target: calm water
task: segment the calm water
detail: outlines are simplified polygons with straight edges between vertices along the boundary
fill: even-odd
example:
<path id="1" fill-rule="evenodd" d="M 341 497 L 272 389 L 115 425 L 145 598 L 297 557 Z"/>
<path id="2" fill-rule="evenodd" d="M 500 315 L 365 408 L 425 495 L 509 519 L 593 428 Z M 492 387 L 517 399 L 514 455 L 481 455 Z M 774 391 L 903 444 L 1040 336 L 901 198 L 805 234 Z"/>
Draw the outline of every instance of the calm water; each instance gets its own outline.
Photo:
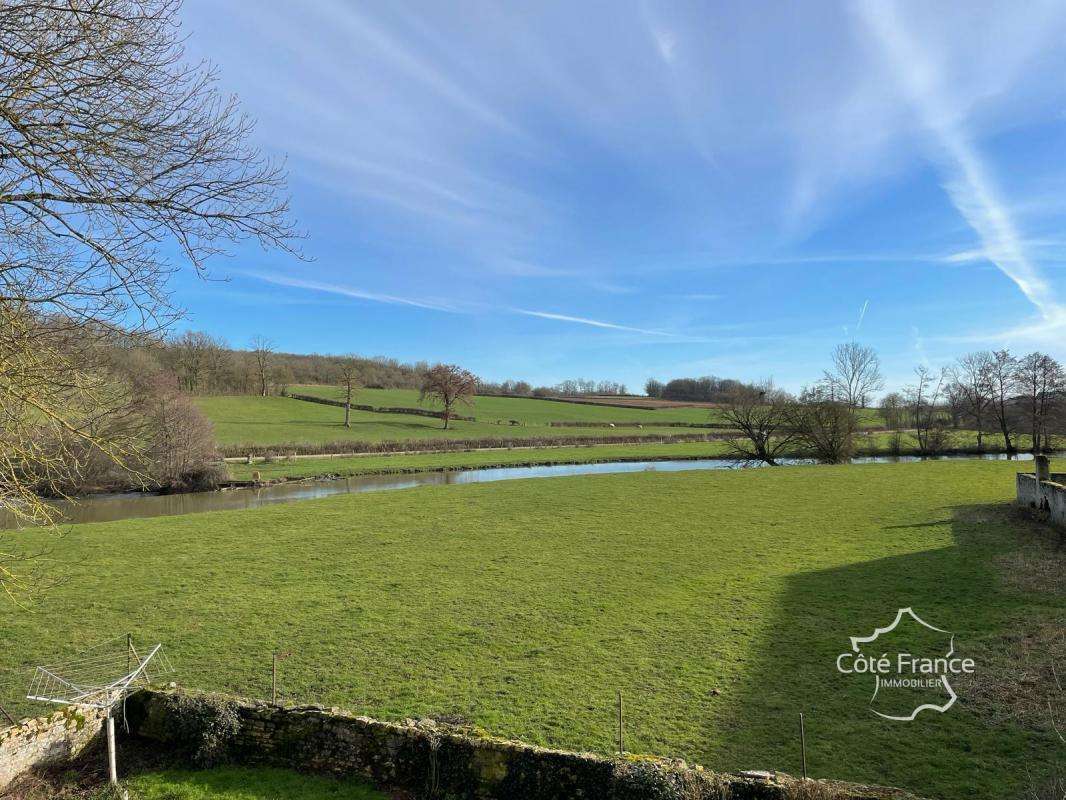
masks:
<path id="1" fill-rule="evenodd" d="M 84 496 L 75 503 L 58 503 L 69 523 L 114 521 L 123 519 L 187 514 L 210 511 L 250 509 L 275 504 L 346 494 L 413 488 L 418 486 L 464 484 L 520 479 L 599 474 L 646 472 L 671 472 L 691 470 L 716 470 L 745 468 L 728 459 L 687 460 L 595 463 L 589 464 L 529 466 L 414 473 L 401 475 L 372 475 L 326 480 L 310 480 L 264 487 L 167 496 L 139 493 L 116 493 Z M 913 462 L 927 459 L 916 456 L 868 456 L 852 459 L 855 464 Z M 934 460 L 966 459 L 1007 460 L 1006 454 L 987 454 L 982 456 L 966 455 L 940 456 Z M 811 459 L 782 459 L 782 464 L 811 464 Z M 0 528 L 9 527 L 14 523 L 0 514 Z M 1014 458 L 1031 461 L 1031 454 L 1019 454 Z"/>

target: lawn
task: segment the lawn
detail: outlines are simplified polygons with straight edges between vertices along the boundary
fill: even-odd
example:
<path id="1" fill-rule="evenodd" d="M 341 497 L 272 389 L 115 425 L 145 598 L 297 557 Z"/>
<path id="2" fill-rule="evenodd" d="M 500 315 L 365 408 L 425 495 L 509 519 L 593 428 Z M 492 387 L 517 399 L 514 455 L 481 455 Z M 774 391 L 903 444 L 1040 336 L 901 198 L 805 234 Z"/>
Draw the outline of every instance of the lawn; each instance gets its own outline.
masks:
<path id="1" fill-rule="evenodd" d="M 128 784 L 136 800 L 283 800 L 384 800 L 387 796 L 370 788 L 364 782 L 303 775 L 284 769 L 223 767 L 204 771 L 176 770 L 140 775 L 132 778 Z"/>
<path id="2" fill-rule="evenodd" d="M 908 464 L 594 476 L 441 487 L 332 498 L 263 509 L 75 526 L 60 537 L 39 530 L 18 535 L 19 547 L 47 546 L 65 579 L 28 612 L 9 605 L 0 611 L 0 666 L 47 661 L 120 632 L 167 644 L 184 685 L 262 697 L 269 693 L 271 649 L 292 651 L 280 670 L 285 700 L 339 706 L 385 718 L 455 714 L 499 734 L 562 747 L 610 751 L 616 689 L 625 695 L 629 749 L 682 757 L 719 769 L 758 768 L 799 772 L 796 715 L 805 712 L 810 774 L 908 787 L 930 797 L 1014 797 L 1029 770 L 1042 773 L 1063 753 L 1042 712 L 1021 707 L 1005 688 L 1023 650 L 1066 623 L 1065 559 L 1048 530 L 1016 514 L 1010 505 L 1017 463 L 968 461 Z M 889 722 L 869 713 L 870 681 L 836 673 L 835 660 L 855 635 L 868 633 L 906 606 L 954 634 L 956 651 L 976 659 L 978 682 L 955 686 L 961 699 L 946 715 L 925 712 L 911 723 Z M 11 693 L 0 701 L 28 711 Z"/>
<path id="3" fill-rule="evenodd" d="M 207 396 L 193 398 L 213 424 L 217 441 L 221 446 L 231 448 L 245 444 L 265 446 L 292 444 L 323 444 L 335 442 L 400 441 L 422 439 L 470 440 L 479 439 L 508 439 L 532 437 L 594 437 L 650 435 L 708 434 L 710 430 L 669 427 L 659 428 L 558 428 L 500 425 L 488 422 L 452 421 L 448 430 L 443 429 L 441 419 L 408 414 L 388 414 L 360 411 L 351 411 L 351 428 L 344 428 L 342 408 L 282 397 L 235 396 Z"/>
<path id="4" fill-rule="evenodd" d="M 300 774 L 293 771 L 266 767 L 248 768 L 227 766 L 206 770 L 171 769 L 132 775 L 125 783 L 132 800 L 386 800 L 386 795 L 370 788 L 361 781 Z M 101 789 L 91 797 L 108 800 L 116 795 L 108 789 Z"/>

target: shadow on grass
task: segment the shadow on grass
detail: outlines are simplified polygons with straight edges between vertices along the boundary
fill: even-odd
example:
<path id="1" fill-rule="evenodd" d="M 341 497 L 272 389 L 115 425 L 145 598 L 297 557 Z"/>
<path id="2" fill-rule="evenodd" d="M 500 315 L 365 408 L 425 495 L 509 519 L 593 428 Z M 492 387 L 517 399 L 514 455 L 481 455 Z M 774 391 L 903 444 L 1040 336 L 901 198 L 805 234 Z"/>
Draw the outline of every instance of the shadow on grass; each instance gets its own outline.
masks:
<path id="1" fill-rule="evenodd" d="M 1005 648 L 997 646 L 1021 625 L 1028 627 L 1052 611 L 1062 612 L 1062 599 L 1022 592 L 1005 581 L 999 566 L 1005 557 L 1029 546 L 1024 537 L 1042 535 L 1039 525 L 1027 525 L 1011 506 L 1002 505 L 951 507 L 949 519 L 915 525 L 884 526 L 884 530 L 950 525 L 954 545 L 788 577 L 774 621 L 745 680 L 734 693 L 721 737 L 725 745 L 709 758 L 710 765 L 737 768 L 773 768 L 800 774 L 799 713 L 805 714 L 808 774 L 902 787 L 928 797 L 1017 797 L 1027 772 L 1047 773 L 1066 753 L 1048 728 L 991 715 L 966 680 L 951 679 L 959 700 L 943 714 L 928 709 L 909 722 L 883 719 L 871 711 L 874 677 L 838 672 L 836 656 L 851 650 L 850 636 L 867 636 L 892 622 L 898 609 L 910 608 L 927 623 L 954 633 L 955 654 L 976 660 L 974 682 L 1002 666 Z M 883 651 L 919 653 L 920 647 L 933 647 L 936 635 L 913 624 L 927 638 L 914 649 L 907 649 L 903 623 L 894 634 L 884 634 L 862 651 L 878 657 Z"/>
<path id="2" fill-rule="evenodd" d="M 132 795 L 143 800 L 219 800 L 276 800 L 281 797 L 290 800 L 385 800 L 386 796 L 361 781 L 303 774 L 283 769 L 262 767 L 258 768 L 229 766 L 205 770 L 171 769 L 155 772 L 147 772 L 131 776 L 128 782 L 133 791 Z"/>

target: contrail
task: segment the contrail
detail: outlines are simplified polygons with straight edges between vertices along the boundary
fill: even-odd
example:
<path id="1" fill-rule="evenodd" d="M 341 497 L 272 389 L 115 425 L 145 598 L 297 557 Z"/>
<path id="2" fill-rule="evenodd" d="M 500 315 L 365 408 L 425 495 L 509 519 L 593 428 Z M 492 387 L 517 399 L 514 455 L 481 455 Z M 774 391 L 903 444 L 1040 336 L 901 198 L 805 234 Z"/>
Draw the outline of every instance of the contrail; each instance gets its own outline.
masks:
<path id="1" fill-rule="evenodd" d="M 979 153 L 954 115 L 942 92 L 942 82 L 934 64 L 906 29 L 895 5 L 889 0 L 867 0 L 859 6 L 864 22 L 873 33 L 900 79 L 900 83 L 927 127 L 937 137 L 953 173 L 945 182 L 944 188 L 954 206 L 982 241 L 984 256 L 1015 284 L 1046 320 L 1061 319 L 1064 310 L 1054 299 L 1050 285 L 1028 257 L 1008 209 L 1000 200 Z"/>

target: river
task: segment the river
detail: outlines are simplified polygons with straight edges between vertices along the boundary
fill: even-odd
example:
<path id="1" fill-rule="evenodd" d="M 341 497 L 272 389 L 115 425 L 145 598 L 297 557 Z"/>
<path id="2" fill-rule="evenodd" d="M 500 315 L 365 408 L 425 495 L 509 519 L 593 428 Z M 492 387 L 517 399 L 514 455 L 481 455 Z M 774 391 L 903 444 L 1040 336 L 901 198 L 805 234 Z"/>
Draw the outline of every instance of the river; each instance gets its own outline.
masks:
<path id="1" fill-rule="evenodd" d="M 272 505 L 344 494 L 406 489 L 422 486 L 481 483 L 507 480 L 618 473 L 737 469 L 745 467 L 730 459 L 696 459 L 686 460 L 602 462 L 566 465 L 525 466 L 361 476 L 323 480 L 304 480 L 253 488 L 171 495 L 131 492 L 87 495 L 74 501 L 61 501 L 57 503 L 67 523 L 105 522 L 133 518 L 179 515 L 212 511 L 251 509 Z M 973 459 L 1006 460 L 1007 454 L 986 454 L 982 455 L 953 455 L 928 458 L 916 456 L 865 456 L 852 459 L 854 464 L 911 462 L 923 460 Z M 783 465 L 812 464 L 809 459 L 781 459 Z M 0 529 L 13 526 L 12 519 L 0 514 Z M 1014 458 L 1031 461 L 1031 454 L 1017 454 Z"/>

